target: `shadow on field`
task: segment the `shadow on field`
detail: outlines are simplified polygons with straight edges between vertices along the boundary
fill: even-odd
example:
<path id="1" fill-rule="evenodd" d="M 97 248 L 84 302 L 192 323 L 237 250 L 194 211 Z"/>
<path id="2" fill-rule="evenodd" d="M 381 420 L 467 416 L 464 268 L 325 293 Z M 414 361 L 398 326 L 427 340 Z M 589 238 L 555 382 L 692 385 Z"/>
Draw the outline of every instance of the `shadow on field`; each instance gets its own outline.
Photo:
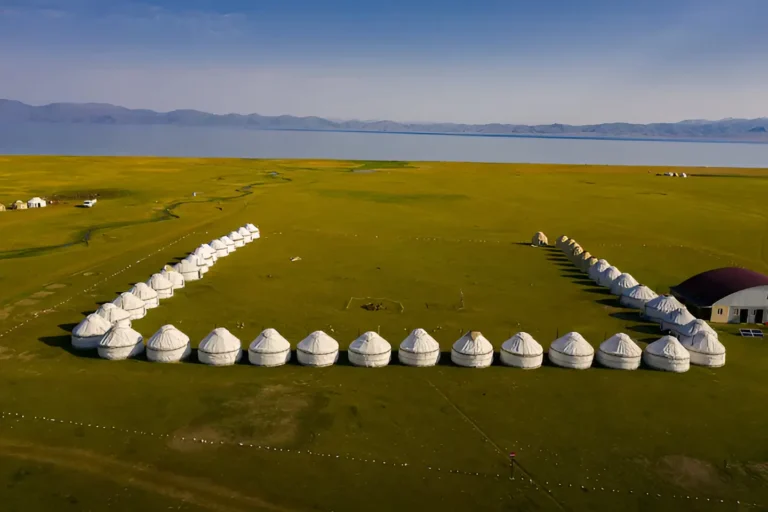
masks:
<path id="1" fill-rule="evenodd" d="M 75 356 L 87 358 L 98 358 L 96 351 L 89 351 L 77 350 L 72 347 L 71 340 L 71 331 L 78 325 L 75 323 L 59 324 L 58 326 L 64 333 L 54 336 L 44 336 L 37 339 L 50 347 L 60 348 Z"/>
<path id="2" fill-rule="evenodd" d="M 615 308 L 624 308 L 624 306 L 620 303 L 618 298 L 616 296 L 612 296 L 612 298 L 599 299 L 595 301 L 599 304 Z"/>
<path id="3" fill-rule="evenodd" d="M 638 312 L 628 311 L 624 311 L 620 312 L 611 313 L 609 316 L 625 321 L 637 322 L 641 322 L 643 320 Z"/>

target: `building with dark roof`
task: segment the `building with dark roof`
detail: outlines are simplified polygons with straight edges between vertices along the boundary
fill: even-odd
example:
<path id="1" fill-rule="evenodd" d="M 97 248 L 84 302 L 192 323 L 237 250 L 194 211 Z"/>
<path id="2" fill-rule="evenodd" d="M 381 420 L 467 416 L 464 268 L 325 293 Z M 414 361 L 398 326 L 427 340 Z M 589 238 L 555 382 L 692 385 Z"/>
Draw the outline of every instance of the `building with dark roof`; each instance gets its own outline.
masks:
<path id="1" fill-rule="evenodd" d="M 727 267 L 704 272 L 692 277 L 678 285 L 671 288 L 671 293 L 699 318 L 719 323 L 768 323 L 768 276 L 744 268 Z"/>

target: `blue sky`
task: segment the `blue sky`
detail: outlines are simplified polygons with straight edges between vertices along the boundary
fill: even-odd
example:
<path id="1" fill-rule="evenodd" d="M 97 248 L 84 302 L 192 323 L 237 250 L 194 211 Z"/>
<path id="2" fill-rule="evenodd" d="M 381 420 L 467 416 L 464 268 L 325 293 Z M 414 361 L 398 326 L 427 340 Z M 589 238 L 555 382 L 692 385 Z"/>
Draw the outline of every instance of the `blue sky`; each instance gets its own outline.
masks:
<path id="1" fill-rule="evenodd" d="M 763 25 L 768 16 L 768 0 L 439 0 L 217 0 L 0 0 L 0 96 L 37 104 L 56 101 L 103 102 L 162 110 L 193 108 L 215 112 L 311 115 L 339 118 L 469 122 L 542 123 L 645 122 L 703 118 L 768 116 L 768 34 Z"/>

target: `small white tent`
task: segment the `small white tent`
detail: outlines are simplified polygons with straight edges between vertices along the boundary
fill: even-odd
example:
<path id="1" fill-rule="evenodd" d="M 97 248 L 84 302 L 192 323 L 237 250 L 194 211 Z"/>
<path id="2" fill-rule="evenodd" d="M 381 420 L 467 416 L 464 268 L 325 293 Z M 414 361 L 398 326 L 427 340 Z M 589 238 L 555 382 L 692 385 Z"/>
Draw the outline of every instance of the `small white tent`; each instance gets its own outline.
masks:
<path id="1" fill-rule="evenodd" d="M 726 350 L 724 345 L 719 341 L 718 337 L 714 332 L 703 330 L 689 338 L 685 338 L 682 344 L 689 353 L 690 357 L 690 362 L 695 365 L 710 367 L 721 367 L 725 365 L 726 355 Z"/>
<path id="2" fill-rule="evenodd" d="M 584 249 L 581 246 L 577 245 L 573 247 L 568 255 L 569 260 L 574 263 L 580 261 L 580 260 L 581 255 L 585 253 Z"/>
<path id="3" fill-rule="evenodd" d="M 260 238 L 260 231 L 258 227 L 251 223 L 249 223 L 245 226 L 250 232 L 253 240 Z"/>
<path id="4" fill-rule="evenodd" d="M 173 268 L 176 272 L 180 273 L 186 282 L 196 281 L 202 278 L 202 275 L 199 267 L 189 260 L 185 259 L 180 262 L 176 264 Z"/>
<path id="5" fill-rule="evenodd" d="M 185 359 L 191 355 L 191 346 L 189 337 L 172 325 L 168 324 L 163 326 L 154 334 L 149 339 L 146 345 L 147 357 L 149 361 L 158 362 L 177 362 Z"/>
<path id="6" fill-rule="evenodd" d="M 146 309 L 152 309 L 159 306 L 158 292 L 145 283 L 140 282 L 134 285 L 134 287 L 129 291 L 144 302 Z"/>
<path id="7" fill-rule="evenodd" d="M 663 336 L 662 338 L 648 345 L 643 353 L 643 361 L 650 367 L 655 369 L 679 373 L 688 371 L 690 364 L 690 357 L 689 353 L 677 339 L 671 336 Z"/>
<path id="8" fill-rule="evenodd" d="M 238 228 L 237 232 L 243 237 L 243 240 L 246 245 L 252 241 L 252 237 L 251 233 L 245 226 Z"/>
<path id="9" fill-rule="evenodd" d="M 233 365 L 239 361 L 242 355 L 241 341 L 226 329 L 219 327 L 213 330 L 202 340 L 198 347 L 198 360 L 202 363 L 210 365 L 219 366 Z"/>
<path id="10" fill-rule="evenodd" d="M 401 364 L 409 366 L 424 367 L 436 365 L 440 358 L 440 347 L 437 341 L 423 329 L 419 328 L 412 331 L 403 341 L 399 347 L 398 354 L 398 358 Z"/>
<path id="11" fill-rule="evenodd" d="M 173 296 L 173 283 L 168 279 L 159 273 L 155 273 L 149 279 L 146 284 L 156 292 L 158 299 L 165 299 Z"/>
<path id="12" fill-rule="evenodd" d="M 206 244 L 197 247 L 192 254 L 197 257 L 198 263 L 203 265 L 209 268 L 214 265 L 213 253 L 214 251 Z"/>
<path id="13" fill-rule="evenodd" d="M 107 320 L 112 325 L 117 325 L 131 327 L 131 314 L 112 303 L 104 303 L 97 309 L 96 314 Z"/>
<path id="14" fill-rule="evenodd" d="M 232 231 L 227 235 L 230 240 L 232 240 L 236 248 L 240 248 L 244 246 L 245 245 L 244 238 L 238 231 Z"/>
<path id="15" fill-rule="evenodd" d="M 198 268 L 201 278 L 208 272 L 209 268 L 205 262 L 203 258 L 194 253 L 190 253 L 181 261 L 188 261 L 192 265 Z"/>
<path id="16" fill-rule="evenodd" d="M 209 244 L 205 243 L 204 243 L 199 246 L 206 253 L 211 255 L 211 258 L 214 264 L 215 264 L 218 258 L 216 250 Z"/>
<path id="17" fill-rule="evenodd" d="M 663 321 L 667 314 L 684 307 L 677 299 L 670 295 L 662 295 L 651 300 L 646 303 L 644 309 L 644 315 L 650 320 L 658 322 Z"/>
<path id="18" fill-rule="evenodd" d="M 638 368 L 641 362 L 642 350 L 632 338 L 623 333 L 617 333 L 609 338 L 600 345 L 596 357 L 598 362 L 602 365 L 608 368 L 624 370 L 634 370 Z"/>
<path id="19" fill-rule="evenodd" d="M 228 254 L 232 253 L 236 250 L 236 246 L 234 241 L 230 238 L 227 236 L 223 236 L 218 239 L 226 246 L 226 247 Z"/>
<path id="20" fill-rule="evenodd" d="M 619 300 L 621 304 L 627 307 L 642 310 L 644 309 L 647 302 L 658 297 L 658 295 L 645 285 L 637 285 L 632 288 L 623 291 Z"/>
<path id="21" fill-rule="evenodd" d="M 594 356 L 594 349 L 578 332 L 570 332 L 554 341 L 549 348 L 548 355 L 549 360 L 554 364 L 565 368 L 580 369 L 586 369 L 591 367 Z"/>
<path id="22" fill-rule="evenodd" d="M 622 296 L 625 290 L 628 290 L 638 285 L 638 282 L 634 278 L 634 277 L 627 273 L 623 273 L 615 279 L 611 285 L 610 290 L 612 294 L 618 296 Z"/>
<path id="23" fill-rule="evenodd" d="M 143 318 L 146 314 L 146 306 L 143 300 L 142 300 L 132 293 L 126 292 L 122 292 L 113 302 L 113 304 L 121 308 L 130 314 L 130 318 L 133 320 Z"/>
<path id="24" fill-rule="evenodd" d="M 478 331 L 469 331 L 461 337 L 453 344 L 451 352 L 451 359 L 453 363 L 459 366 L 473 368 L 484 368 L 492 365 L 494 349 L 491 343 Z"/>
<path id="25" fill-rule="evenodd" d="M 100 358 L 111 360 L 119 360 L 126 359 L 140 355 L 144 350 L 143 337 L 136 331 L 129 327 L 119 326 L 115 326 L 103 337 L 98 346 L 98 354 Z"/>
<path id="26" fill-rule="evenodd" d="M 350 363 L 356 366 L 369 367 L 383 367 L 389 364 L 391 357 L 391 346 L 385 339 L 375 332 L 370 331 L 364 333 L 351 343 L 348 350 L 348 355 Z"/>
<path id="27" fill-rule="evenodd" d="M 589 268 L 588 273 L 588 277 L 595 282 L 598 283 L 602 272 L 609 268 L 611 266 L 605 259 L 600 259 L 593 265 Z"/>
<path id="28" fill-rule="evenodd" d="M 73 329 L 71 335 L 71 344 L 74 349 L 82 350 L 95 349 L 106 334 L 112 328 L 112 324 L 105 318 L 95 313 L 90 314 Z"/>
<path id="29" fill-rule="evenodd" d="M 598 284 L 603 287 L 610 288 L 615 280 L 621 275 L 621 271 L 617 268 L 613 266 L 610 266 L 601 273 L 598 279 Z"/>
<path id="30" fill-rule="evenodd" d="M 548 245 L 548 239 L 546 235 L 542 232 L 538 232 L 533 235 L 531 242 L 532 245 L 538 247 L 543 247 Z"/>
<path id="31" fill-rule="evenodd" d="M 276 330 L 272 328 L 268 328 L 260 333 L 249 346 L 248 355 L 251 364 L 259 366 L 272 367 L 284 365 L 290 360 L 291 354 L 291 347 L 289 342 Z"/>
<path id="32" fill-rule="evenodd" d="M 214 249 L 217 258 L 226 257 L 229 253 L 229 252 L 225 243 L 218 239 L 211 241 L 209 245 Z"/>
<path id="33" fill-rule="evenodd" d="M 709 332 L 717 336 L 716 331 L 705 321 L 701 319 L 695 319 L 684 326 L 675 326 L 672 330 L 673 334 L 677 336 L 684 345 L 686 345 L 686 339 L 692 337 L 701 332 Z"/>
<path id="34" fill-rule="evenodd" d="M 529 334 L 525 332 L 519 332 L 503 343 L 500 350 L 500 360 L 504 365 L 527 369 L 533 369 L 538 368 L 542 365 L 543 359 L 543 347 Z"/>
<path id="35" fill-rule="evenodd" d="M 576 267 L 580 270 L 582 270 L 586 262 L 592 258 L 591 252 L 585 251 L 575 258 L 573 262 Z"/>
<path id="36" fill-rule="evenodd" d="M 34 197 L 28 201 L 27 204 L 28 208 L 43 208 L 47 206 L 46 201 L 42 199 L 39 197 Z"/>
<path id="37" fill-rule="evenodd" d="M 557 248 L 561 249 L 568 243 L 570 239 L 569 237 L 565 235 L 560 235 L 562 236 L 558 237 L 555 244 Z"/>
<path id="38" fill-rule="evenodd" d="M 660 322 L 661 331 L 670 331 L 674 332 L 676 328 L 681 328 L 690 323 L 696 319 L 684 306 L 683 308 L 672 311 L 666 314 Z"/>
<path id="39" fill-rule="evenodd" d="M 583 272 L 588 274 L 592 267 L 600 261 L 596 258 L 597 257 L 591 256 L 582 262 L 580 267 Z"/>
<path id="40" fill-rule="evenodd" d="M 181 274 L 177 272 L 171 267 L 162 270 L 160 274 L 165 278 L 172 283 L 172 286 L 174 290 L 180 289 L 185 287 L 185 282 L 184 278 Z"/>
<path id="41" fill-rule="evenodd" d="M 332 365 L 338 360 L 339 350 L 339 345 L 337 341 L 322 331 L 314 331 L 297 345 L 297 358 L 300 364 L 308 366 L 322 367 Z"/>

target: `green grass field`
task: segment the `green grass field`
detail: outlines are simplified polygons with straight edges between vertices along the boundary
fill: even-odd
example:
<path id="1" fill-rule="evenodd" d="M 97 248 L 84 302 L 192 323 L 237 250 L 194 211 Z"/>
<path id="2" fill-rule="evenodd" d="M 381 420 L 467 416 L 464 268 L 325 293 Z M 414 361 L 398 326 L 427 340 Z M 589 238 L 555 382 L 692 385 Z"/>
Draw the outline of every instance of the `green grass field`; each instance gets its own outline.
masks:
<path id="1" fill-rule="evenodd" d="M 295 345 L 312 330 L 324 329 L 346 347 L 361 331 L 377 330 L 396 347 L 409 331 L 420 326 L 432 332 L 446 352 L 464 330 L 481 330 L 497 349 L 513 332 L 529 331 L 546 349 L 558 334 L 578 330 L 596 347 L 608 336 L 623 330 L 645 345 L 660 334 L 579 276 L 557 251 L 527 246 L 533 232 L 574 236 L 586 249 L 661 292 L 699 271 L 735 264 L 768 273 L 768 173 L 760 170 L 692 169 L 689 180 L 656 177 L 666 169 L 578 166 L 119 158 L 0 157 L 0 203 L 57 194 L 63 201 L 43 210 L 0 212 L 0 501 L 2 510 L 330 510 L 334 511 L 443 510 L 764 510 L 768 505 L 768 341 L 737 338 L 735 326 L 718 329 L 728 352 L 727 366 L 716 370 L 694 367 L 683 375 L 651 371 L 567 370 L 547 366 L 528 372 L 496 365 L 484 370 L 461 369 L 444 362 L 433 368 L 360 369 L 342 363 L 322 370 L 291 365 L 270 369 L 241 365 L 220 369 L 192 363 L 161 365 L 142 360 L 109 362 L 70 351 L 69 330 L 89 312 L 199 245 L 251 221 L 261 227 L 262 238 L 219 262 L 201 281 L 191 283 L 133 325 L 147 338 L 164 323 L 173 323 L 197 342 L 214 327 L 225 326 L 247 346 L 264 327 L 275 327 Z M 351 298 L 389 298 L 385 310 L 367 311 Z M 74 207 L 91 193 L 101 194 L 95 209 Z M 511 481 L 508 452 L 515 451 L 520 465 Z"/>

